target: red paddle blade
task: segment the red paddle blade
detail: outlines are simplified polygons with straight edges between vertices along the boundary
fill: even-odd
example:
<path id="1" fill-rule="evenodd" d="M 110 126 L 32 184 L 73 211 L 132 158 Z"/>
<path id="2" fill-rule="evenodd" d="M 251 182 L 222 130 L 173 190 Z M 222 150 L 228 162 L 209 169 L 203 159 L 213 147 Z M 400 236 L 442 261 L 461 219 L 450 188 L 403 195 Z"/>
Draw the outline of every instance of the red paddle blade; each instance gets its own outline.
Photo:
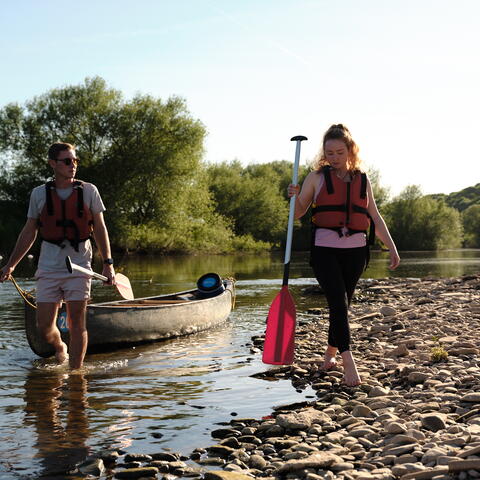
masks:
<path id="1" fill-rule="evenodd" d="M 125 299 L 129 300 L 133 300 L 134 296 L 132 288 L 129 279 L 124 275 L 120 273 L 115 273 L 115 279 L 116 287 L 121 296 Z"/>
<path id="2" fill-rule="evenodd" d="M 293 362 L 296 318 L 296 307 L 287 287 L 285 284 L 273 301 L 269 311 L 262 359 L 264 363 L 270 364 L 281 365 L 291 364 Z"/>

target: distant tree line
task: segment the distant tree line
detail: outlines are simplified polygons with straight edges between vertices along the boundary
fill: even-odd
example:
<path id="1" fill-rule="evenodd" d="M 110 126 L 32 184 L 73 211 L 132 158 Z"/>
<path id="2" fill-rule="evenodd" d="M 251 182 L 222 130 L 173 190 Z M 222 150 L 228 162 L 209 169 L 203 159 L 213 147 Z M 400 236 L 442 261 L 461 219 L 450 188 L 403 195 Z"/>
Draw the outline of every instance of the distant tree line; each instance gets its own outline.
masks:
<path id="1" fill-rule="evenodd" d="M 114 249 L 127 252 L 178 253 L 256 251 L 281 247 L 285 238 L 289 201 L 285 192 L 292 175 L 292 161 L 280 161 L 244 166 L 237 160 L 214 164 L 202 161 L 206 128 L 189 114 L 184 100 L 172 96 L 165 101 L 140 93 L 127 101 L 119 91 L 109 87 L 102 78 L 88 78 L 80 85 L 54 89 L 23 104 L 7 104 L 0 111 L 0 253 L 9 253 L 25 220 L 30 190 L 50 178 L 51 172 L 45 159 L 48 146 L 57 140 L 76 144 L 80 163 L 78 178 L 96 184 L 107 207 L 105 215 Z M 424 196 L 416 185 L 408 187 L 397 197 L 390 199 L 388 190 L 381 186 L 378 171 L 369 171 L 376 199 L 399 249 L 442 249 L 463 246 L 480 247 L 480 184 L 453 195 Z M 309 249 L 311 234 L 310 220 L 307 215 L 295 225 L 294 249 Z M 299 176 L 301 182 L 307 174 L 308 168 L 301 166 Z"/>

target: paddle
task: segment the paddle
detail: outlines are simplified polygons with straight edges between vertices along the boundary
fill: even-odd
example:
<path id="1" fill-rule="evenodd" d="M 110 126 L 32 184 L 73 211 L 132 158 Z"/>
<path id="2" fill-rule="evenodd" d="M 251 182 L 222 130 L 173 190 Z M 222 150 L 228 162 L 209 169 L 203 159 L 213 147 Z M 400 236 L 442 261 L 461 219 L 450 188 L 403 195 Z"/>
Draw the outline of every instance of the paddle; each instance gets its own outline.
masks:
<path id="1" fill-rule="evenodd" d="M 290 204 L 284 265 L 284 273 L 282 287 L 272 303 L 268 315 L 263 354 L 262 359 L 264 363 L 280 365 L 289 364 L 293 363 L 296 316 L 296 311 L 294 302 L 288 289 L 288 283 L 290 256 L 293 233 L 293 228 L 296 194 L 290 198 Z M 295 136 L 291 140 L 296 142 L 295 158 L 292 183 L 296 185 L 298 181 L 298 171 L 300 155 L 301 142 L 308 139 L 303 136 Z"/>
<path id="2" fill-rule="evenodd" d="M 128 278 L 124 275 L 120 273 L 115 273 L 115 285 L 117 289 L 120 294 L 124 299 L 133 300 L 134 296 L 130 282 Z M 108 278 L 102 275 L 97 273 L 75 264 L 71 262 L 69 255 L 65 259 L 66 265 L 69 273 L 73 273 L 73 269 L 74 270 L 81 272 L 90 276 L 104 281 L 108 281 Z"/>

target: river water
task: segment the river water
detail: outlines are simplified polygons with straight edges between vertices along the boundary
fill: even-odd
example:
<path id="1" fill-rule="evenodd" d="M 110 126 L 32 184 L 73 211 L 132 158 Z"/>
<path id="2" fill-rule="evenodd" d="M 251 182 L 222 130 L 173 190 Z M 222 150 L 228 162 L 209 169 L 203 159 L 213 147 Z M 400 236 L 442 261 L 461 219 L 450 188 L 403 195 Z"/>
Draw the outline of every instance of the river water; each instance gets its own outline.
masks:
<path id="1" fill-rule="evenodd" d="M 0 479 L 68 478 L 64 473 L 91 454 L 104 449 L 119 448 L 132 453 L 153 453 L 168 449 L 188 454 L 194 447 L 212 444 L 210 431 L 233 417 L 259 417 L 270 414 L 272 406 L 314 398 L 314 391 L 296 392 L 288 381 L 268 382 L 250 377 L 254 373 L 265 370 L 259 354 L 251 352 L 251 336 L 263 333 L 270 304 L 280 289 L 283 270 L 282 255 L 261 255 L 117 258 L 118 269 L 129 276 L 136 298 L 191 289 L 202 274 L 212 271 L 236 278 L 236 305 L 227 322 L 216 329 L 186 337 L 103 354 L 87 355 L 83 373 L 71 375 L 65 367 L 35 356 L 28 346 L 23 329 L 23 304 L 11 282 L 0 285 Z M 403 252 L 400 269 L 392 273 L 387 270 L 388 254 L 375 251 L 364 278 L 379 278 L 391 275 L 404 277 L 451 276 L 480 272 L 480 250 L 456 250 L 441 252 Z M 303 289 L 316 283 L 312 277 L 306 255 L 298 253 L 292 256 L 290 272 L 290 289 L 297 306 L 297 318 L 308 318 L 307 308 L 322 305 L 323 297 L 304 295 Z M 34 261 L 24 260 L 15 273 L 17 280 L 26 291 L 33 288 Z M 95 303 L 119 298 L 114 289 L 94 282 L 92 294 Z"/>

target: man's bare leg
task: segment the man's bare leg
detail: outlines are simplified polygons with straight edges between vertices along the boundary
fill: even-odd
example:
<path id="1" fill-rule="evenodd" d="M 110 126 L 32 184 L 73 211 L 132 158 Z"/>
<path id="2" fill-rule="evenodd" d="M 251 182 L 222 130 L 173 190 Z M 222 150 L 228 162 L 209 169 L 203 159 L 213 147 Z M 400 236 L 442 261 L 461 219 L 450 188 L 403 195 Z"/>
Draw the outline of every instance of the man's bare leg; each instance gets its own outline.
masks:
<path id="1" fill-rule="evenodd" d="M 335 357 L 338 350 L 337 348 L 332 346 L 328 344 L 327 347 L 324 358 L 324 363 L 322 367 L 323 370 L 329 370 L 336 366 L 337 362 Z"/>
<path id="2" fill-rule="evenodd" d="M 69 330 L 70 334 L 69 353 L 70 354 L 69 361 L 70 368 L 77 369 L 82 367 L 87 348 L 88 340 L 88 334 L 86 328 L 86 309 L 87 301 L 67 301 L 67 307 Z"/>
<path id="3" fill-rule="evenodd" d="M 52 345 L 55 350 L 55 357 L 58 363 L 63 364 L 68 358 L 68 353 L 67 346 L 63 341 L 59 330 L 56 325 L 56 321 L 58 309 L 58 304 L 51 302 L 37 302 L 37 309 L 36 313 L 37 323 L 40 332 L 47 342 Z"/>
<path id="4" fill-rule="evenodd" d="M 350 350 L 348 350 L 341 353 L 342 358 L 343 362 L 344 372 L 344 381 L 347 386 L 356 386 L 361 384 L 361 379 L 357 369 L 355 361 L 352 354 Z"/>

